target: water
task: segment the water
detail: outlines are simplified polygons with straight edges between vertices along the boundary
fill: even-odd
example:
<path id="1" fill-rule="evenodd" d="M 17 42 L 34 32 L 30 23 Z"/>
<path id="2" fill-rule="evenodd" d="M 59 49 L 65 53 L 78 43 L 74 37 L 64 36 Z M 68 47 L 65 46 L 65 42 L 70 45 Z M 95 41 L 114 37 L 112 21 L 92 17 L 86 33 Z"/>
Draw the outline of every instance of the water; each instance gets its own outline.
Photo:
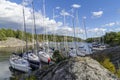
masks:
<path id="1" fill-rule="evenodd" d="M 19 73 L 21 74 L 16 73 L 18 74 L 16 74 L 10 71 L 9 68 L 9 56 L 10 56 L 12 52 L 17 52 L 21 51 L 22 48 L 21 47 L 17 47 L 15 48 L 0 48 L 0 80 L 19 80 L 17 79 L 12 79 L 15 78 L 21 78 L 24 74 Z M 88 44 L 90 47 L 90 44 L 80 42 L 78 43 L 76 42 L 77 45 L 75 46 L 80 47 L 84 46 L 84 48 L 85 48 L 88 53 L 89 51 Z M 57 47 L 58 49 L 62 48 L 64 44 L 62 43 L 64 42 L 59 42 L 61 43 L 57 43 Z M 75 47 L 74 43 L 68 42 L 68 46 L 71 47 L 75 48 L 73 47 Z M 51 42 L 50 43 L 50 47 L 54 47 L 55 43 Z"/>
<path id="2" fill-rule="evenodd" d="M 4 60 L 6 61 L 1 61 L 0 64 L 0 80 L 9 80 L 10 75 L 11 77 L 11 72 L 9 70 L 9 64 L 8 60 Z"/>
<path id="3" fill-rule="evenodd" d="M 91 54 L 92 52 L 91 48 L 89 48 L 93 46 L 92 45 L 91 43 L 79 42 L 74 43 L 76 42 L 69 42 L 67 43 L 61 42 L 57 43 L 56 42 L 57 47 L 56 45 L 57 49 L 61 50 L 59 49 L 63 48 L 63 46 L 70 48 L 77 48 L 75 47 L 79 48 L 77 47 L 81 48 L 82 46 L 82 49 L 86 50 L 87 55 L 88 54 Z M 54 45 L 56 44 L 52 42 L 51 42 L 49 43 L 51 47 L 56 47 Z M 76 43 L 76 47 L 75 45 Z"/>
<path id="4" fill-rule="evenodd" d="M 18 75 L 16 75 L 12 72 L 10 71 L 9 66 L 9 57 L 13 52 L 17 52 L 21 51 L 22 47 L 17 47 L 11 48 L 7 47 L 9 48 L 0 48 L 0 80 L 18 80 L 16 79 L 12 79 L 14 76 L 14 78 Z M 22 75 L 22 74 L 21 73 L 21 75 Z"/>

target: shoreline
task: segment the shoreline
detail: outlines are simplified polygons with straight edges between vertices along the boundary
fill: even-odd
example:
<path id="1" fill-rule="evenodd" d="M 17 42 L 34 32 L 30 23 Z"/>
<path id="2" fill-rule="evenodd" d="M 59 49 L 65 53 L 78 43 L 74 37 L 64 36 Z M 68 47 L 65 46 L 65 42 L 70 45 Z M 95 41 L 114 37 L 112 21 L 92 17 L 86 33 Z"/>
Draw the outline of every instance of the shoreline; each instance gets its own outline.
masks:
<path id="1" fill-rule="evenodd" d="M 22 40 L 16 38 L 8 37 L 7 40 L 3 41 L 0 41 L 0 48 L 8 48 L 11 47 L 9 48 L 20 47 L 24 47 L 26 44 L 26 42 Z M 34 44 L 30 42 L 29 43 L 28 41 L 28 46 L 30 46 Z"/>

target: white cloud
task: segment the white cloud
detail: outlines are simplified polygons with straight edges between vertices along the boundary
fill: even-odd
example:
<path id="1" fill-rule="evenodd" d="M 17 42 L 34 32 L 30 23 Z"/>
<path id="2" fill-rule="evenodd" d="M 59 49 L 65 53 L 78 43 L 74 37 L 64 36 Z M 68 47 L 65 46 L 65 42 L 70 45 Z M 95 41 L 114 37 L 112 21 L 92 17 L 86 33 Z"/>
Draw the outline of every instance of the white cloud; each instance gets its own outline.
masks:
<path id="1" fill-rule="evenodd" d="M 98 11 L 96 12 L 92 12 L 92 16 L 95 17 L 101 17 L 103 15 L 103 11 Z"/>
<path id="2" fill-rule="evenodd" d="M 60 7 L 58 6 L 54 9 L 60 9 Z"/>
<path id="3" fill-rule="evenodd" d="M 11 2 L 8 0 L 0 0 L 0 25 L 1 25 L 0 27 L 6 27 L 11 28 L 11 27 L 15 29 L 21 29 L 23 25 L 23 15 L 22 8 L 23 8 L 21 4 L 16 4 L 18 3 Z M 42 30 L 38 32 L 41 33 L 39 32 L 43 32 L 45 26 L 46 26 L 48 31 L 49 31 L 50 28 L 50 31 L 52 27 L 52 29 L 60 26 L 63 24 L 61 22 L 57 22 L 54 20 L 48 19 L 50 18 L 45 18 L 44 21 L 44 25 L 43 22 L 43 18 L 42 14 L 38 11 L 39 12 L 35 12 L 36 21 L 36 25 L 37 29 L 38 29 Z M 29 29 L 33 27 L 33 18 L 31 13 L 32 9 L 29 7 L 25 7 L 25 15 L 27 28 Z M 65 13 L 65 14 L 69 15 L 66 13 Z"/>
<path id="4" fill-rule="evenodd" d="M 105 28 L 91 28 L 93 29 L 88 29 L 87 32 L 89 33 L 88 36 L 89 37 L 99 37 L 105 34 L 106 31 L 107 33 L 107 29 Z"/>
<path id="5" fill-rule="evenodd" d="M 65 16 L 70 16 L 70 14 L 64 10 L 63 9 L 60 13 L 60 15 Z"/>
<path id="6" fill-rule="evenodd" d="M 21 4 L 16 4 L 18 3 L 11 2 L 8 0 L 0 0 L 0 27 L 4 27 L 18 29 L 22 29 L 23 27 L 23 15 L 22 8 L 23 8 Z M 67 31 L 67 35 L 71 36 L 69 35 L 73 36 L 73 31 L 74 31 L 72 27 L 68 26 L 63 27 L 63 23 L 61 22 L 56 22 L 55 20 L 49 19 L 47 16 L 44 20 L 44 25 L 43 22 L 43 14 L 42 16 L 41 11 L 37 11 L 39 12 L 35 12 L 36 23 L 37 31 L 40 31 L 37 33 L 43 33 L 44 31 L 45 26 L 47 28 L 47 32 L 49 33 L 53 33 L 54 30 L 57 34 L 63 34 L 64 36 Z M 27 29 L 31 31 L 31 29 L 33 26 L 33 18 L 31 13 L 32 9 L 29 7 L 25 7 L 25 14 Z M 62 15 L 70 16 L 70 14 L 64 10 L 62 10 L 61 12 L 61 16 Z M 76 27 L 76 33 L 83 33 L 83 30 L 81 29 L 77 29 Z"/>
<path id="7" fill-rule="evenodd" d="M 75 8 L 80 8 L 82 6 L 78 4 L 73 4 L 72 7 Z"/>
<path id="8" fill-rule="evenodd" d="M 92 28 L 94 29 L 89 29 L 88 32 L 96 33 L 97 32 L 105 32 L 107 30 L 104 28 Z"/>
<path id="9" fill-rule="evenodd" d="M 102 26 L 105 27 L 111 27 L 117 24 L 115 22 L 111 22 Z"/>
<path id="10" fill-rule="evenodd" d="M 84 16 L 83 19 L 86 19 L 88 17 Z"/>
<path id="11" fill-rule="evenodd" d="M 85 33 L 85 30 L 82 29 L 78 27 L 75 28 L 75 33 L 77 34 L 81 34 Z"/>
<path id="12" fill-rule="evenodd" d="M 102 25 L 102 27 L 111 27 L 120 25 L 120 22 L 118 21 L 114 21 L 116 22 L 112 22 Z"/>

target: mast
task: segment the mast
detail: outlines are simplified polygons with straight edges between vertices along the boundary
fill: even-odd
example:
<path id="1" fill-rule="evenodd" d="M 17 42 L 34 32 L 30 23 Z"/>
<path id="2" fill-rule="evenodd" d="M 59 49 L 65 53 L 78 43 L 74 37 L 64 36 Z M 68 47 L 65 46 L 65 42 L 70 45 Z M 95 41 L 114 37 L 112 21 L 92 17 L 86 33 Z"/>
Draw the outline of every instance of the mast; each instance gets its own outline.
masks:
<path id="1" fill-rule="evenodd" d="M 44 29 L 43 38 L 43 42 L 45 42 L 46 36 L 46 28 L 44 24 L 45 16 L 45 1 L 43 0 L 43 4 L 42 8 L 43 12 L 42 11 L 43 17 L 43 25 Z"/>
<path id="2" fill-rule="evenodd" d="M 56 41 L 56 37 L 55 33 L 56 33 L 54 28 L 53 37 L 53 42 L 55 43 L 55 47 L 54 45 L 55 49 L 57 48 Z M 53 7 L 53 20 L 55 20 L 55 12 Z"/>
<path id="3" fill-rule="evenodd" d="M 45 33 L 44 36 L 44 38 L 45 42 L 47 37 L 45 36 L 47 36 L 46 33 L 46 27 L 44 23 L 46 15 L 44 14 L 46 14 L 45 9 L 45 0 L 43 0 L 43 24 L 45 32 L 43 33 Z"/>
<path id="4" fill-rule="evenodd" d="M 73 17 L 72 17 L 73 29 L 74 39 L 75 51 L 77 55 L 77 51 L 76 48 L 77 50 L 76 38 L 75 26 L 74 19 L 74 11 L 72 11 Z"/>
<path id="5" fill-rule="evenodd" d="M 78 36 L 79 32 L 78 33 L 79 29 L 79 22 L 78 15 L 78 11 L 76 11 L 76 27 L 78 27 L 78 31 L 76 31 L 77 35 L 77 37 L 76 41 L 78 42 L 78 38 L 79 34 Z M 76 46 L 77 46 L 77 45 L 76 44 Z"/>
<path id="6" fill-rule="evenodd" d="M 38 47 L 37 34 L 36 27 L 35 14 L 34 9 L 33 0 L 32 2 L 31 6 L 32 4 L 33 14 L 33 22 L 34 26 L 35 38 L 36 42 L 34 42 L 34 50 L 38 51 Z M 36 45 L 36 49 L 35 47 Z M 36 44 L 35 45 L 35 43 L 36 43 Z"/>
<path id="7" fill-rule="evenodd" d="M 104 31 L 102 31 L 102 35 L 103 33 L 102 38 L 102 44 L 105 45 L 104 40 Z"/>
<path id="8" fill-rule="evenodd" d="M 32 42 L 33 44 L 32 48 L 35 49 L 35 38 L 34 40 L 35 36 L 35 32 L 34 28 L 35 22 L 33 21 L 32 34 Z M 33 15 L 31 16 L 34 18 Z M 31 13 L 33 14 L 33 12 Z"/>
<path id="9" fill-rule="evenodd" d="M 85 18 L 83 18 L 83 25 L 85 33 L 85 37 L 87 40 L 87 31 L 85 23 Z"/>
<path id="10" fill-rule="evenodd" d="M 37 35 L 36 24 L 35 17 L 35 13 L 34 4 L 32 0 L 32 4 L 30 5 L 32 5 L 33 13 L 33 18 L 34 28 L 35 36 L 36 44 L 34 44 L 34 51 L 36 49 L 36 53 L 40 61 L 40 58 L 38 52 L 38 40 L 36 39 L 38 39 Z M 41 67 L 41 60 L 40 62 L 40 69 Z M 36 48 L 35 47 L 36 45 Z"/>
<path id="11" fill-rule="evenodd" d="M 46 15 L 46 11 L 45 8 L 46 10 L 45 5 L 45 0 L 43 0 L 43 24 L 45 28 L 44 27 L 45 31 L 45 34 L 44 38 L 46 43 L 48 43 L 47 46 L 49 48 L 49 44 L 47 32 L 46 26 L 44 24 L 45 19 Z M 48 49 L 48 50 L 49 50 L 50 49 Z"/>
<path id="12" fill-rule="evenodd" d="M 25 17 L 25 13 L 24 6 L 25 8 L 24 1 L 24 0 L 23 1 L 22 7 L 24 8 L 22 8 L 23 14 L 23 20 L 24 32 L 25 37 L 26 45 L 26 51 L 28 51 L 28 46 L 27 45 L 28 45 L 26 32 L 26 24 Z"/>
<path id="13" fill-rule="evenodd" d="M 83 17 L 83 26 L 85 33 L 85 39 L 87 39 L 87 31 L 85 21 L 85 19 L 87 18 Z M 90 49 L 88 44 L 87 43 L 88 51 L 89 55 L 90 53 Z"/>
<path id="14" fill-rule="evenodd" d="M 63 15 L 63 25 L 65 27 L 65 18 L 66 17 L 65 14 Z M 65 44 L 65 35 L 64 35 L 64 48 L 66 48 L 66 44 Z M 66 34 L 66 33 L 65 33 Z"/>
<path id="15" fill-rule="evenodd" d="M 67 32 L 65 32 L 64 39 L 64 46 L 66 50 L 68 50 L 67 37 Z M 66 24 L 66 16 L 68 15 L 64 14 L 63 15 L 63 25 L 65 28 Z"/>

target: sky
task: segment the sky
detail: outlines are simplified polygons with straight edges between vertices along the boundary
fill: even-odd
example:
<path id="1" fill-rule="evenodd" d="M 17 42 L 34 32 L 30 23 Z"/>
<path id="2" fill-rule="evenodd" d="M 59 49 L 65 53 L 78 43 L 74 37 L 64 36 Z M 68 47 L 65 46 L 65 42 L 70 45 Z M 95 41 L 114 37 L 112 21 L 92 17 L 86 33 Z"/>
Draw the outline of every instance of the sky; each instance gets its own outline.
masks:
<path id="1" fill-rule="evenodd" d="M 73 24 L 74 21 L 74 25 L 77 38 L 78 37 L 85 38 L 84 34 L 85 30 L 83 26 L 83 19 L 85 22 L 85 24 L 87 32 L 87 37 L 95 37 L 103 35 L 107 32 L 113 31 L 117 32 L 120 31 L 120 4 L 119 6 L 120 0 L 45 0 L 45 6 L 44 8 L 43 1 L 43 0 L 35 0 L 33 2 L 35 13 L 35 24 L 37 28 L 37 33 L 44 33 L 53 34 L 53 33 L 61 35 L 66 35 L 73 36 L 74 31 Z M 30 32 L 34 32 L 33 29 L 34 24 L 33 17 L 33 9 L 31 6 L 31 4 L 32 0 L 25 0 L 25 2 L 23 3 L 22 0 L 0 0 L 0 28 L 9 28 L 17 30 L 18 29 L 23 30 L 23 6 L 24 3 L 25 16 L 25 22 L 27 27 L 27 31 Z"/>

